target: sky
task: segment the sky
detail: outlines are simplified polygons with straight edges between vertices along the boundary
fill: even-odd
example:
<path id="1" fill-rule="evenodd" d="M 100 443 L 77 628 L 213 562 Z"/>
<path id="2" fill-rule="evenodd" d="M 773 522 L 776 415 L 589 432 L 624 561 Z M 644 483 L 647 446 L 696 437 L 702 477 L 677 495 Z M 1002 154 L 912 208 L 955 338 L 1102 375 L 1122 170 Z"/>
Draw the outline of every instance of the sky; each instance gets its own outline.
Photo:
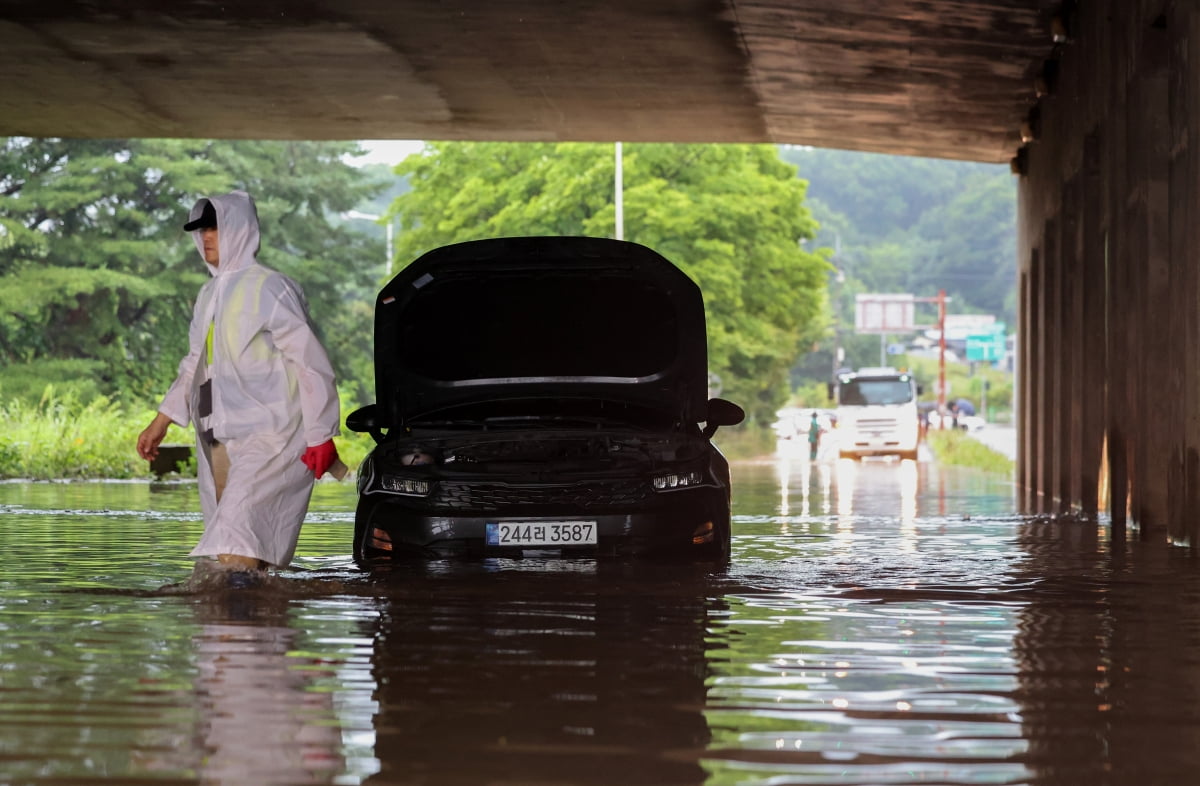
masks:
<path id="1" fill-rule="evenodd" d="M 394 165 L 410 154 L 419 150 L 424 143 L 419 140 L 358 140 L 364 150 L 368 151 L 367 155 L 353 159 L 351 163 L 357 166 L 376 164 Z"/>

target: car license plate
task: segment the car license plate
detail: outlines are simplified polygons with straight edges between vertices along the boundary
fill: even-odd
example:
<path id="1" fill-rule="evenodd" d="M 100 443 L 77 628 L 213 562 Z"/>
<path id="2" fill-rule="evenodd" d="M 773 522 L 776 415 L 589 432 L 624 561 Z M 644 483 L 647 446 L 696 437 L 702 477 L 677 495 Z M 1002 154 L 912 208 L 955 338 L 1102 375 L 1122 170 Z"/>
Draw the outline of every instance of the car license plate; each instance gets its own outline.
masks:
<path id="1" fill-rule="evenodd" d="M 486 522 L 486 545 L 491 546 L 506 546 L 531 547 L 589 545 L 597 545 L 597 526 L 595 521 L 541 521 L 537 522 Z"/>

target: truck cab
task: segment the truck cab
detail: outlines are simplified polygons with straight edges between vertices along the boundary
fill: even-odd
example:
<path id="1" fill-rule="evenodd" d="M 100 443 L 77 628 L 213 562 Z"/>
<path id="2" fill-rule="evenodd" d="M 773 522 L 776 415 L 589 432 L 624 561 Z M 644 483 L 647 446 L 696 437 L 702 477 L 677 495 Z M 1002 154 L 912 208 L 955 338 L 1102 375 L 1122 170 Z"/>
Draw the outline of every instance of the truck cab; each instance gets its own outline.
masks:
<path id="1" fill-rule="evenodd" d="M 834 388 L 837 411 L 840 457 L 857 459 L 867 456 L 893 455 L 903 459 L 916 459 L 920 434 L 917 400 L 920 390 L 911 374 L 888 367 L 861 368 L 856 372 L 842 372 L 837 375 Z"/>

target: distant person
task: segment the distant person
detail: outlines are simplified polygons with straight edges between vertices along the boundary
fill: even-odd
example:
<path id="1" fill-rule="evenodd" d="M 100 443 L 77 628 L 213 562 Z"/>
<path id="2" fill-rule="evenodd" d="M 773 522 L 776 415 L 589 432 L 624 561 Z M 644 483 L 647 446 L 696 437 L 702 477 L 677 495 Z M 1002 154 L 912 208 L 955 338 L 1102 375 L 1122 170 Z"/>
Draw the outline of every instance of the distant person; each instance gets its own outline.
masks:
<path id="1" fill-rule="evenodd" d="M 137 450 L 142 459 L 153 460 L 171 422 L 194 425 L 197 441 L 199 489 L 205 528 L 191 556 L 212 558 L 214 567 L 230 570 L 230 586 L 251 585 L 266 567 L 290 565 L 315 480 L 331 468 L 341 467 L 332 438 L 339 433 L 339 404 L 332 365 L 310 322 L 304 293 L 293 280 L 258 263 L 260 229 L 254 201 L 244 190 L 197 200 L 185 225 L 212 277 L 199 290 L 189 331 L 189 349 L 151 424 L 138 437 Z"/>
<path id="2" fill-rule="evenodd" d="M 819 445 L 823 430 L 819 422 L 817 413 L 815 410 L 812 414 L 808 430 L 808 439 L 810 447 L 810 460 L 816 460 L 818 455 Z"/>
<path id="3" fill-rule="evenodd" d="M 956 403 L 959 413 L 964 416 L 974 416 L 977 414 L 974 406 L 969 399 L 959 398 Z"/>

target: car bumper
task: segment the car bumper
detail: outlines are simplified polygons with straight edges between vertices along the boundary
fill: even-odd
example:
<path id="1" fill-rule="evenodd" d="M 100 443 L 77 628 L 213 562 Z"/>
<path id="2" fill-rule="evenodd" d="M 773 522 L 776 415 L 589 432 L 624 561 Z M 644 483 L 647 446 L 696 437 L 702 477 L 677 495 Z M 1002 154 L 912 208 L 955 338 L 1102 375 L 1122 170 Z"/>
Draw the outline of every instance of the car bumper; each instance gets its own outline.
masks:
<path id="1" fill-rule="evenodd" d="M 871 456 L 896 455 L 914 450 L 916 446 L 902 446 L 898 443 L 889 443 L 885 444 L 858 444 L 841 448 L 842 454 L 851 454 L 859 456 Z"/>
<path id="2" fill-rule="evenodd" d="M 508 512 L 503 514 L 441 515 L 413 510 L 404 504 L 386 497 L 361 503 L 357 520 L 357 553 L 363 556 L 446 555 L 495 556 L 520 556 L 529 551 L 558 551 L 564 555 L 681 554 L 711 546 L 715 538 L 728 538 L 729 513 L 723 490 L 706 488 L 707 494 L 671 493 L 649 511 L 596 513 L 585 511 L 527 514 Z M 496 546 L 488 543 L 488 524 L 548 524 L 565 522 L 594 523 L 597 543 L 585 545 Z"/>

